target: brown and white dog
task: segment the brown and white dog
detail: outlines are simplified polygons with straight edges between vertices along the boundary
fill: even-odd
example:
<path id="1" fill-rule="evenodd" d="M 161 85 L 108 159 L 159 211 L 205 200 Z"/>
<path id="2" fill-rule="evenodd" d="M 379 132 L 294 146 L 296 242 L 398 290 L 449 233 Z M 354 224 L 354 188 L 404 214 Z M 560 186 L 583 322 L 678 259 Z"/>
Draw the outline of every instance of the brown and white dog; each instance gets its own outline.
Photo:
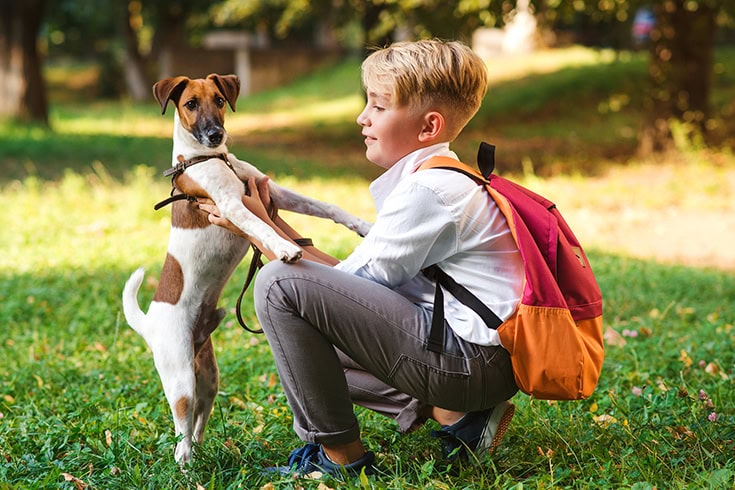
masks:
<path id="1" fill-rule="evenodd" d="M 248 241 L 209 223 L 207 216 L 193 200 L 179 200 L 172 203 L 172 224 L 168 248 L 157 289 L 147 314 L 138 306 L 137 295 L 145 274 L 142 268 L 135 271 L 126 283 L 122 298 L 125 317 L 133 329 L 144 338 L 150 349 L 173 415 L 176 434 L 182 438 L 176 445 L 174 456 L 177 462 L 184 465 L 192 458 L 192 442 L 200 443 L 218 390 L 219 375 L 210 335 L 221 321 L 225 313 L 217 304 L 224 286 L 248 249 Z M 282 261 L 291 262 L 301 259 L 301 249 L 278 235 L 243 205 L 244 183 L 251 175 L 260 178 L 264 175 L 253 166 L 228 153 L 226 145 L 227 135 L 223 125 L 227 103 L 234 112 L 241 82 L 236 76 L 211 74 L 206 79 L 168 78 L 158 81 L 152 89 L 164 115 L 169 101 L 175 105 L 172 167 L 175 171 L 175 187 L 184 194 L 195 197 L 207 197 L 214 201 L 222 214 L 248 235 L 255 236 Z M 362 235 L 368 232 L 370 224 L 333 205 L 307 198 L 270 182 L 269 189 L 272 200 L 278 208 L 333 220 Z M 183 169 L 181 161 L 197 163 Z"/>

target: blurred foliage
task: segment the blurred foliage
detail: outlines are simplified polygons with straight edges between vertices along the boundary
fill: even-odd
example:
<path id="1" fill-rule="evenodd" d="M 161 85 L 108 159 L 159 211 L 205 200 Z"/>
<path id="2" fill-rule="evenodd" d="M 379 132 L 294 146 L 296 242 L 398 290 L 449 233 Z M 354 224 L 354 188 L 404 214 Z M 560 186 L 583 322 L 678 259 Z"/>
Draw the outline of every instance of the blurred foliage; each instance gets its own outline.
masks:
<path id="1" fill-rule="evenodd" d="M 319 32 L 330 32 L 341 46 L 358 46 L 390 40 L 397 36 L 454 38 L 468 40 L 477 27 L 502 27 L 519 2 L 507 0 L 461 0 L 450 2 L 439 0 L 244 0 L 177 0 L 165 2 L 150 0 L 56 0 L 48 3 L 46 37 L 50 55 L 88 56 L 108 52 L 110 48 L 119 47 L 121 23 L 126 8 L 130 11 L 143 51 L 155 51 L 156 39 L 168 28 L 165 21 L 173 16 L 184 19 L 189 36 L 196 42 L 208 30 L 222 28 L 244 29 L 266 36 L 273 42 L 299 43 L 313 40 Z M 645 0 L 602 0 L 594 3 L 576 0 L 528 1 L 542 29 L 552 31 L 571 31 L 585 44 L 618 48 L 631 48 L 630 29 L 636 11 L 652 3 Z M 734 27 L 735 3 L 722 0 L 699 0 L 686 2 L 686 8 L 710 7 L 718 11 L 718 26 L 730 29 Z M 110 15 L 98 15 L 104 11 Z"/>

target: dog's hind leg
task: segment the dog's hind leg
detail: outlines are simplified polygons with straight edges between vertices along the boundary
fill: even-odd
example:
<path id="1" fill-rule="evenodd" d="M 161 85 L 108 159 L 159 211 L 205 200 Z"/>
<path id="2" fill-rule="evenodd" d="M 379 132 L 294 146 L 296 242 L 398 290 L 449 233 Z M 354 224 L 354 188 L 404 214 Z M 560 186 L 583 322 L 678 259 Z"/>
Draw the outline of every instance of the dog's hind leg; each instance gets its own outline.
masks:
<path id="1" fill-rule="evenodd" d="M 194 370 L 196 381 L 196 390 L 193 411 L 193 439 L 194 443 L 200 444 L 203 440 L 207 422 L 210 416 L 219 385 L 219 373 L 212 342 L 211 335 L 221 322 L 227 312 L 222 308 L 215 308 L 216 302 L 209 302 L 205 301 L 200 312 L 193 335 L 194 351 Z"/>
<path id="2" fill-rule="evenodd" d="M 205 429 L 208 420 L 212 411 L 213 404 L 217 394 L 219 382 L 219 374 L 212 342 L 209 336 L 198 350 L 195 360 L 196 392 L 196 398 L 193 413 L 193 441 L 199 445 L 203 441 Z"/>
<path id="3" fill-rule="evenodd" d="M 172 329 L 159 328 L 160 332 L 167 331 L 167 336 L 160 335 L 154 343 L 147 339 L 153 355 L 155 365 L 162 383 L 165 395 L 172 412 L 176 435 L 181 438 L 176 446 L 174 456 L 176 461 L 182 466 L 191 460 L 192 452 L 192 432 L 196 382 L 194 370 L 194 345 L 189 332 L 181 335 L 171 335 Z"/>

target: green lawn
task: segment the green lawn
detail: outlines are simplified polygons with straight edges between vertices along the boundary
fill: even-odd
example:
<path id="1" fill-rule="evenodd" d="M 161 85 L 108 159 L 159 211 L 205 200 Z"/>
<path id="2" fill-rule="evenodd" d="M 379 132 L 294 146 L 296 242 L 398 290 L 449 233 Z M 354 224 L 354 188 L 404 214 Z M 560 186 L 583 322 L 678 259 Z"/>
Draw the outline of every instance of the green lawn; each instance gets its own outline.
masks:
<path id="1" fill-rule="evenodd" d="M 516 395 L 517 414 L 498 453 L 481 465 L 445 467 L 429 426 L 403 437 L 390 421 L 360 409 L 366 444 L 377 453 L 382 475 L 360 482 L 306 482 L 262 477 L 259 468 L 280 463 L 298 443 L 265 339 L 240 330 L 232 312 L 248 263 L 242 264 L 220 300 L 230 313 L 213 337 L 223 380 L 205 440 L 188 472 L 182 473 L 173 461 L 175 438 L 169 410 L 146 344 L 125 323 L 119 302 L 123 283 L 134 269 L 143 264 L 149 271 L 138 300 L 145 306 L 151 299 L 167 245 L 169 210 L 153 211 L 153 204 L 168 194 L 169 182 L 159 174 L 170 158 L 170 114 L 162 118 L 154 103 L 137 105 L 100 102 L 84 105 L 71 102 L 53 106 L 53 131 L 0 122 L 0 195 L 5 205 L 0 228 L 0 489 L 53 488 L 145 489 L 192 488 L 366 488 L 389 489 L 582 488 L 732 488 L 735 484 L 735 311 L 735 277 L 729 272 L 658 264 L 591 249 L 590 257 L 605 298 L 606 359 L 598 390 L 586 401 L 550 403 Z M 486 106 L 459 147 L 469 158 L 480 134 L 518 146 L 524 141 L 510 132 L 528 126 L 528 147 L 514 146 L 507 154 L 520 170 L 522 157 L 558 176 L 553 178 L 581 203 L 589 192 L 582 177 L 565 175 L 558 161 L 595 154 L 594 164 L 613 164 L 598 147 L 615 144 L 609 133 L 630 125 L 637 115 L 629 105 L 613 121 L 597 115 L 602 104 L 646 68 L 639 60 L 611 60 L 593 52 L 571 50 L 562 60 L 539 57 L 512 77 L 495 82 L 500 99 Z M 358 87 L 353 90 L 355 61 L 288 86 L 241 102 L 231 120 L 237 149 L 285 185 L 339 205 L 369 220 L 373 213 L 366 185 L 376 171 L 362 161 L 362 147 L 353 121 L 362 101 Z M 337 256 L 346 256 L 360 239 L 338 226 L 311 218 L 293 217 L 297 227 L 307 229 L 318 244 Z M 585 115 L 555 124 L 554 101 L 568 100 L 597 67 L 601 72 L 624 71 L 589 90 L 578 110 Z M 554 85 L 554 90 L 537 90 L 553 103 L 530 104 L 512 118 L 507 114 L 529 78 Z M 565 128 L 578 135 L 575 146 L 558 143 Z M 648 202 L 643 184 L 624 198 Z M 538 160 L 540 141 L 548 143 L 547 167 Z M 730 154 L 718 151 L 715 161 L 735 166 Z M 245 314 L 250 324 L 257 323 L 248 298 Z M 686 185 L 669 191 L 689 200 Z M 332 80 L 328 94 L 320 91 L 324 79 Z M 530 175 L 522 181 L 533 188 L 538 178 Z M 709 152 L 688 154 L 707 159 L 714 158 Z M 319 109 L 328 100 L 330 111 Z"/>

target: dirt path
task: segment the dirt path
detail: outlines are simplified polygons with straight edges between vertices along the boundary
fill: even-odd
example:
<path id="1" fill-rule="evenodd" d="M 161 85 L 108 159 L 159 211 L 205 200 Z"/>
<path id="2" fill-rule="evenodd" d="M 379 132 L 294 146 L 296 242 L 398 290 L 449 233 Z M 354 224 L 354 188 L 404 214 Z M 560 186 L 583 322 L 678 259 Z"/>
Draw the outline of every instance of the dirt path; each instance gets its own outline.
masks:
<path id="1" fill-rule="evenodd" d="M 672 209 L 663 211 L 632 209 L 620 215 L 612 213 L 595 213 L 587 210 L 566 212 L 564 213 L 584 247 L 594 247 L 607 251 L 637 258 L 652 259 L 666 263 L 673 263 L 701 267 L 711 267 L 735 272 L 735 212 L 709 211 L 702 213 L 690 210 Z"/>
<path id="2" fill-rule="evenodd" d="M 538 181 L 539 190 L 556 202 L 584 246 L 644 259 L 701 267 L 711 267 L 735 272 L 735 169 L 725 167 L 672 164 L 613 169 L 604 176 L 575 181 L 567 178 Z"/>

